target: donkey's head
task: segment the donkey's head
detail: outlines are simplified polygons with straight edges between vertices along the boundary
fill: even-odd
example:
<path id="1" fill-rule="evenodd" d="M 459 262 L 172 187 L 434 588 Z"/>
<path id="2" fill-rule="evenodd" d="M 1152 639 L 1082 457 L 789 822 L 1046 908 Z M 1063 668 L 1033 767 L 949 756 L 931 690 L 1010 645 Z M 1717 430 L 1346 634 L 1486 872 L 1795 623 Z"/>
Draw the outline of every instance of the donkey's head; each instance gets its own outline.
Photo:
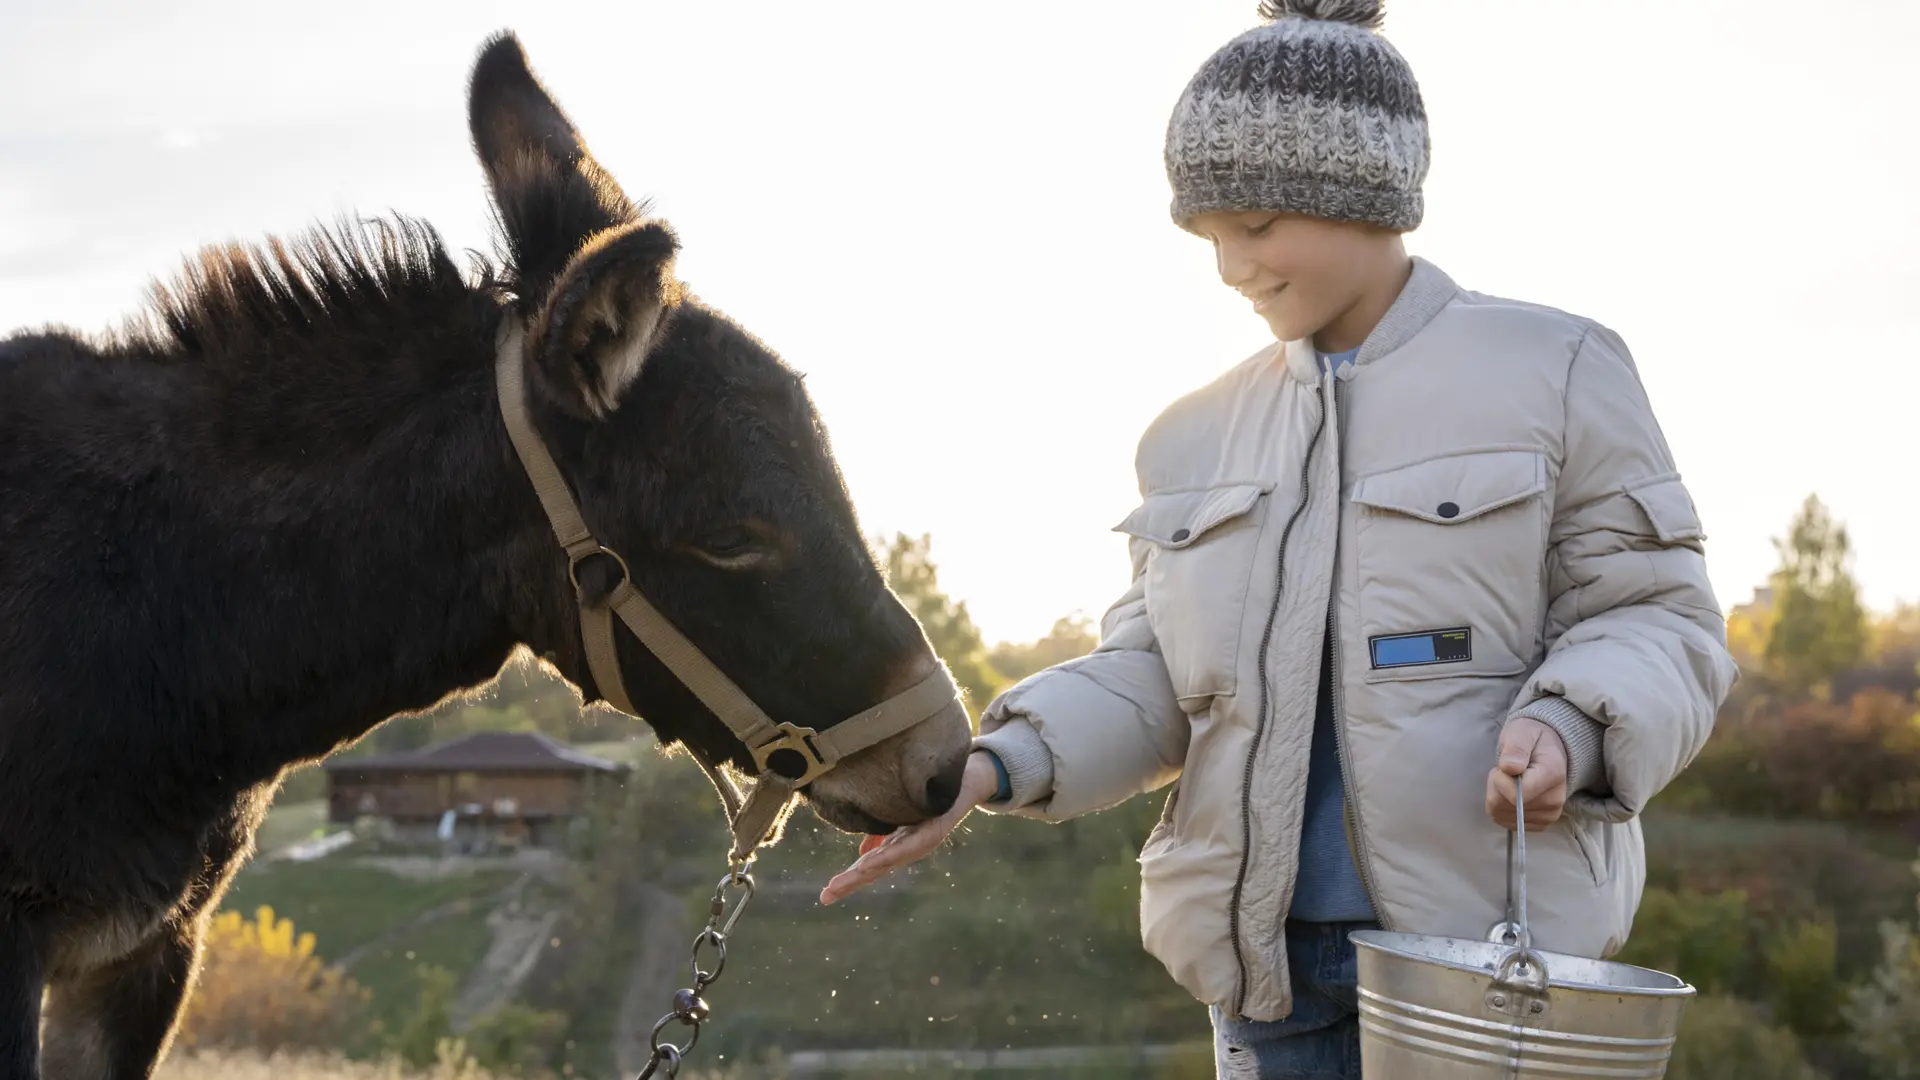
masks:
<path id="1" fill-rule="evenodd" d="M 471 133 L 494 196 L 525 337 L 528 409 L 598 539 L 625 556 L 637 588 L 774 719 L 824 729 L 921 681 L 939 663 L 917 623 L 885 585 L 858 525 L 822 427 L 798 376 L 759 341 L 687 294 L 672 272 L 678 241 L 666 223 L 648 217 L 590 155 L 580 135 L 532 73 L 517 40 L 506 34 L 489 43 L 478 59 L 470 89 Z M 946 812 L 956 796 L 971 731 L 958 703 L 931 719 L 849 757 L 802 789 L 819 817 L 850 831 L 880 832 Z M 745 747 L 625 630 L 615 634 L 623 677 L 637 709 L 662 737 L 751 770 Z M 579 566 L 584 590 L 610 590 L 620 582 L 613 560 L 595 557 Z M 576 660 L 568 672 L 597 697 L 589 670 Z M 571 627 L 557 651 L 579 657 L 577 629 Z"/>

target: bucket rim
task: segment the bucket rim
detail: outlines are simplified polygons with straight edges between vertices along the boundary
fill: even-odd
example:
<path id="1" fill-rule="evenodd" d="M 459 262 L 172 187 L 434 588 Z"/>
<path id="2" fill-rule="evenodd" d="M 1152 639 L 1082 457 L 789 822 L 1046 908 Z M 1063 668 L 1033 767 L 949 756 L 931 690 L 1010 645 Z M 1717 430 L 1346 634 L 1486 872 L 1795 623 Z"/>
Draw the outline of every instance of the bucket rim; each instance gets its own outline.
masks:
<path id="1" fill-rule="evenodd" d="M 1533 951 L 1548 961 L 1549 987 L 1590 991 L 1607 994 L 1652 997 L 1685 997 L 1697 995 L 1697 988 L 1679 976 L 1656 969 L 1608 960 L 1599 960 L 1537 948 Z M 1470 974 L 1487 975 L 1487 969 L 1410 951 L 1391 944 L 1395 939 L 1420 938 L 1437 941 L 1452 941 L 1478 945 L 1492 945 L 1496 943 L 1475 939 L 1445 935 L 1400 933 L 1381 930 L 1356 930 L 1347 935 L 1355 945 L 1401 958 Z M 1552 976 L 1551 960 L 1556 957 L 1591 963 L 1603 963 L 1653 974 L 1677 982 L 1675 987 L 1647 987 L 1592 983 Z"/>

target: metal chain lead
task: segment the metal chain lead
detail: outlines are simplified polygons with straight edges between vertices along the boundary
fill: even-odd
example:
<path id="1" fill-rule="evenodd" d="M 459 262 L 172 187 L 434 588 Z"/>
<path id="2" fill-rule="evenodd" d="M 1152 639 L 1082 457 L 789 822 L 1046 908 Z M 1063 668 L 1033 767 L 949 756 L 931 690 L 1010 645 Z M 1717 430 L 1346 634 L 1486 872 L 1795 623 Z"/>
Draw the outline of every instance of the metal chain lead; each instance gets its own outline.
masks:
<path id="1" fill-rule="evenodd" d="M 657 1076 L 670 1079 L 677 1076 L 684 1055 L 697 1044 L 702 1024 L 710 1017 L 710 1009 L 702 996 L 706 989 L 720 978 L 725 966 L 728 942 L 734 926 L 754 893 L 755 886 L 748 861 L 734 863 L 727 876 L 721 879 L 712 896 L 707 923 L 694 940 L 690 968 L 693 986 L 675 991 L 672 1011 L 661 1017 L 652 1030 L 650 1058 L 637 1080 L 649 1080 Z M 668 1024 L 676 1020 L 693 1030 L 685 1045 L 661 1041 L 661 1034 Z M 714 954 L 712 971 L 702 969 L 702 946 L 711 947 Z M 742 893 L 729 912 L 727 893 L 735 888 Z"/>

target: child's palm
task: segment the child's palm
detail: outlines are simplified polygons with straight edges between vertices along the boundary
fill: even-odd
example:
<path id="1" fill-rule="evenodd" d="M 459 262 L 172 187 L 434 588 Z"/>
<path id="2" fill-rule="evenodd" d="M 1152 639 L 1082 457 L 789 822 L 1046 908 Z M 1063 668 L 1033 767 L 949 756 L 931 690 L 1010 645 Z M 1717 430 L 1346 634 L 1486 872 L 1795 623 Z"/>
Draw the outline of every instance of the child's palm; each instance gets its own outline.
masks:
<path id="1" fill-rule="evenodd" d="M 983 753 L 975 753 L 969 756 L 958 799 L 952 808 L 941 817 L 898 829 L 883 837 L 868 836 L 860 845 L 860 857 L 856 862 L 830 880 L 820 895 L 821 904 L 830 904 L 877 881 L 888 874 L 922 859 L 938 847 L 969 812 L 992 796 L 997 786 L 997 775 Z"/>

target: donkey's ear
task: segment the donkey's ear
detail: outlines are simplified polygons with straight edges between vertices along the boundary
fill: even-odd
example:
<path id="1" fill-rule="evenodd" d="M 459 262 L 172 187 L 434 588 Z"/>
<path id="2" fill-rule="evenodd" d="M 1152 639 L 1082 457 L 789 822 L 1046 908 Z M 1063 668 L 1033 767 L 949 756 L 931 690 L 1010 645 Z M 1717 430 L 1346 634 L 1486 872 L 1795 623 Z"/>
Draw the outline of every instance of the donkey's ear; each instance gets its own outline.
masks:
<path id="1" fill-rule="evenodd" d="M 683 297 L 681 287 L 672 274 L 678 239 L 663 222 L 618 226 L 595 237 L 568 263 L 533 325 L 529 340 L 529 356 L 539 379 L 563 409 L 583 419 L 598 420 L 610 414 L 639 375 L 646 358 L 660 340 L 668 319 Z"/>
<path id="2" fill-rule="evenodd" d="M 522 298 L 536 304 L 587 238 L 609 228 L 638 220 L 643 214 L 592 157 L 579 133 L 533 73 L 518 39 L 508 31 L 489 40 L 477 59 L 469 85 L 469 123 L 475 147 L 493 194 Z"/>

